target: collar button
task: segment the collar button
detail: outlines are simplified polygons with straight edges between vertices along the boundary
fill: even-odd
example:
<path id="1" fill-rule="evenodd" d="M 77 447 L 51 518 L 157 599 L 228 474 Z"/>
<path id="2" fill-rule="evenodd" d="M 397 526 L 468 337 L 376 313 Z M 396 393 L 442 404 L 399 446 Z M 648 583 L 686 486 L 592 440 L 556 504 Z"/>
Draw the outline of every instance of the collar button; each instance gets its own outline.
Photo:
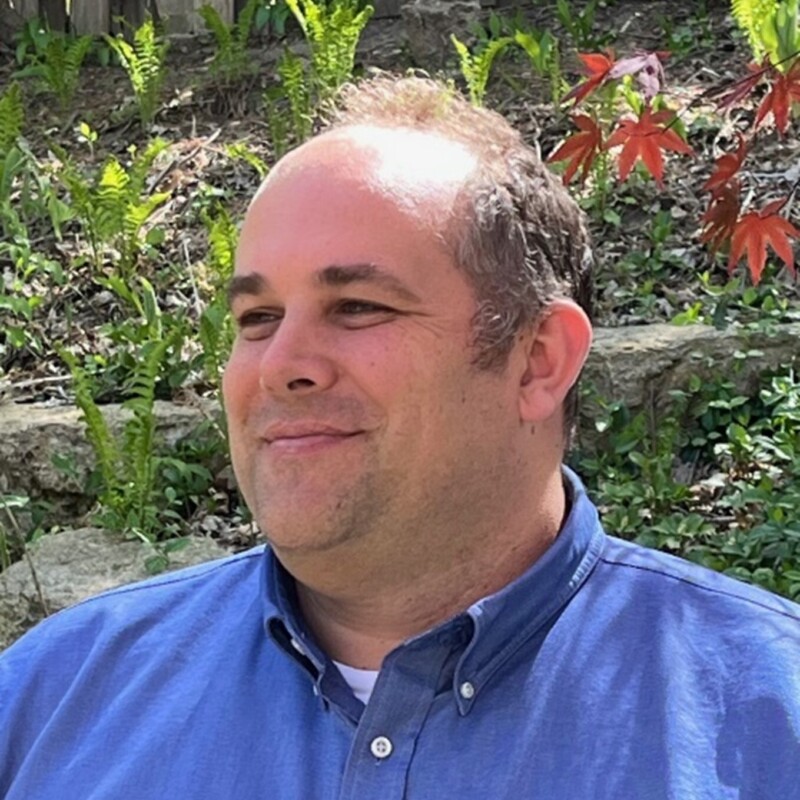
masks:
<path id="1" fill-rule="evenodd" d="M 475 692 L 475 688 L 473 684 L 469 681 L 465 681 L 460 685 L 459 689 L 459 693 L 463 699 L 468 700 L 474 699 Z"/>

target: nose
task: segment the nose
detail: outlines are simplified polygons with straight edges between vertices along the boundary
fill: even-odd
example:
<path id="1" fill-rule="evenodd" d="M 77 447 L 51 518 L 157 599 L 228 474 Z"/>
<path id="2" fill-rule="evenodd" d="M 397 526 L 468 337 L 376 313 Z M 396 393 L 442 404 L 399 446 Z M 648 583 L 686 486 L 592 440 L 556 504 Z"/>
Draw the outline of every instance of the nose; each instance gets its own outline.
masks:
<path id="1" fill-rule="evenodd" d="M 267 341 L 260 362 L 260 385 L 263 390 L 273 395 L 286 398 L 303 396 L 323 391 L 332 387 L 337 379 L 337 369 L 329 351 L 323 333 L 309 321 L 298 318 L 291 318 L 287 315 L 281 322 L 273 336 Z"/>

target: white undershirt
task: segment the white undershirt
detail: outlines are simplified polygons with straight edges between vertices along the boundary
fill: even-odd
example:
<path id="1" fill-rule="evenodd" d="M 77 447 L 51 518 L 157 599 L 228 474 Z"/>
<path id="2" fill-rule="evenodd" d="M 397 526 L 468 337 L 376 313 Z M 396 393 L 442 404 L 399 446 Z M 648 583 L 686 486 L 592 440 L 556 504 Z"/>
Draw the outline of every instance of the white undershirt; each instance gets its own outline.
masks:
<path id="1" fill-rule="evenodd" d="M 368 703 L 375 685 L 379 672 L 378 670 L 369 670 L 356 668 L 334 661 L 342 676 L 353 692 L 357 699 L 361 700 L 365 705 Z"/>

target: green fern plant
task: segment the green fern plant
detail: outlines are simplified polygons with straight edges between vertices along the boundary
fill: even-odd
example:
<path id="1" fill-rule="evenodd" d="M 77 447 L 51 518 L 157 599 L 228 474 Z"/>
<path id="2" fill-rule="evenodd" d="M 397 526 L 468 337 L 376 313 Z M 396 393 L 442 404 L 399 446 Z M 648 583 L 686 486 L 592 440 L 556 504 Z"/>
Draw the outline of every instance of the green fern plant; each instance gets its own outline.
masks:
<path id="1" fill-rule="evenodd" d="M 59 354 L 69 368 L 72 376 L 76 402 L 82 413 L 87 437 L 95 456 L 99 508 L 94 520 L 109 530 L 133 535 L 147 543 L 155 542 L 162 527 L 164 512 L 168 506 L 158 485 L 160 458 L 156 452 L 155 385 L 167 352 L 181 345 L 177 335 L 149 342 L 141 348 L 135 371 L 127 387 L 129 398 L 123 405 L 130 413 L 121 436 L 113 434 L 95 399 L 93 381 L 87 370 L 82 367 L 75 355 L 60 347 Z"/>
<path id="2" fill-rule="evenodd" d="M 515 40 L 511 37 L 506 36 L 491 40 L 474 53 L 470 52 L 469 48 L 454 35 L 450 36 L 458 54 L 461 72 L 467 84 L 472 104 L 476 106 L 482 106 L 492 66 L 498 55 Z"/>
<path id="3" fill-rule="evenodd" d="M 263 101 L 273 156 L 276 160 L 283 156 L 289 148 L 289 137 L 291 126 L 291 117 L 286 98 L 286 94 L 282 85 L 268 87 L 263 94 Z"/>
<path id="4" fill-rule="evenodd" d="M 41 57 L 37 57 L 31 65 L 17 73 L 17 77 L 37 77 L 46 89 L 56 96 L 62 111 L 67 111 L 78 85 L 82 63 L 93 45 L 93 38 L 87 35 L 75 38 L 54 35 L 48 40 Z"/>
<path id="5" fill-rule="evenodd" d="M 17 143 L 22 133 L 24 122 L 24 109 L 22 91 L 19 83 L 11 83 L 0 95 L 0 159 L 4 158 Z"/>
<path id="6" fill-rule="evenodd" d="M 800 49 L 800 30 L 798 26 L 799 0 L 731 0 L 731 9 L 733 18 L 746 37 L 755 59 L 760 62 L 765 56 L 780 69 L 785 71 L 795 59 Z"/>
<path id="7" fill-rule="evenodd" d="M 23 138 L 24 112 L 23 93 L 18 83 L 11 83 L 0 95 L 0 229 L 10 242 L 20 236 L 27 226 L 41 219 L 49 219 L 56 237 L 60 238 L 62 224 L 72 216 L 71 211 L 58 197 L 53 187 L 49 171 L 42 168 Z"/>
<path id="8" fill-rule="evenodd" d="M 281 85 L 269 87 L 263 95 L 263 99 L 274 157 L 279 159 L 288 149 L 290 140 L 299 145 L 312 134 L 316 103 L 312 78 L 301 59 L 287 49 L 280 59 L 277 68 Z"/>
<path id="9" fill-rule="evenodd" d="M 242 141 L 226 145 L 224 149 L 226 155 L 234 161 L 243 161 L 255 171 L 259 178 L 263 180 L 266 176 L 269 170 L 268 166 L 261 157 L 250 148 L 246 142 Z"/>
<path id="10" fill-rule="evenodd" d="M 110 48 L 115 52 L 127 73 L 135 96 L 142 125 L 145 129 L 149 129 L 155 117 L 159 104 L 165 76 L 165 65 L 168 42 L 159 36 L 154 21 L 149 18 L 135 31 L 132 44 L 128 43 L 120 34 L 116 37 L 105 36 Z"/>
<path id="11" fill-rule="evenodd" d="M 311 63 L 307 67 L 302 59 L 287 50 L 278 63 L 280 87 L 270 87 L 264 94 L 264 103 L 275 157 L 280 157 L 288 148 L 290 141 L 298 144 L 310 137 L 318 109 L 341 85 L 353 77 L 356 47 L 364 28 L 374 12 L 372 5 L 364 5 L 358 0 L 331 0 L 327 3 L 313 0 L 286 0 L 286 4 L 300 25 L 311 53 Z"/>
<path id="12" fill-rule="evenodd" d="M 199 328 L 199 338 L 203 352 L 203 367 L 210 384 L 220 387 L 222 370 L 232 347 L 234 336 L 234 331 L 225 290 L 233 274 L 235 254 L 238 241 L 238 229 L 226 211 L 220 207 L 213 216 L 207 215 L 204 219 L 208 237 L 208 260 L 209 280 L 212 298 L 200 317 Z"/>
<path id="13" fill-rule="evenodd" d="M 73 207 L 86 232 L 96 268 L 101 270 L 106 248 L 113 248 L 119 253 L 118 266 L 123 277 L 132 275 L 147 239 L 143 236 L 143 232 L 155 211 L 169 199 L 169 192 L 150 193 L 146 185 L 148 174 L 155 160 L 167 147 L 166 141 L 158 139 L 150 142 L 141 153 L 132 148 L 132 162 L 127 170 L 114 155 L 109 157 L 93 180 L 87 180 L 65 154 L 61 153 L 63 164 L 61 179 L 70 194 Z"/>
<path id="14" fill-rule="evenodd" d="M 312 91 L 306 76 L 302 60 L 287 50 L 283 55 L 278 64 L 278 71 L 288 104 L 290 115 L 291 128 L 296 142 L 301 143 L 311 136 L 313 125 L 313 108 Z"/>
<path id="15" fill-rule="evenodd" d="M 12 83 L 0 96 L 0 203 L 7 201 L 10 197 L 17 177 L 24 168 L 26 159 L 23 151 L 19 146 L 24 120 L 24 112 L 22 91 L 18 83 Z"/>
<path id="16" fill-rule="evenodd" d="M 225 23 L 216 9 L 210 3 L 200 7 L 199 12 L 207 28 L 214 36 L 217 48 L 211 64 L 211 70 L 213 74 L 228 83 L 239 81 L 251 70 L 247 52 L 247 45 L 254 27 L 256 14 L 261 4 L 261 0 L 249 0 L 240 12 L 236 22 L 230 26 Z"/>
<path id="17" fill-rule="evenodd" d="M 311 51 L 312 71 L 318 93 L 322 99 L 328 97 L 353 76 L 356 48 L 365 27 L 374 13 L 374 6 L 364 5 L 357 0 L 331 0 L 327 3 L 322 0 L 286 0 L 287 5 L 300 25 Z"/>

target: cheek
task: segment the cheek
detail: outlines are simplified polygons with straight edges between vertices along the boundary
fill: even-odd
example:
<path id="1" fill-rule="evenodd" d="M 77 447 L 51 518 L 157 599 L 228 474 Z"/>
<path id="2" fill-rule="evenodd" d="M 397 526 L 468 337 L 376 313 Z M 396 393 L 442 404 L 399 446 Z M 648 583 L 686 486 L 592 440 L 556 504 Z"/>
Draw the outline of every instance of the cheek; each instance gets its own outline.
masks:
<path id="1" fill-rule="evenodd" d="M 259 379 L 258 360 L 253 348 L 247 348 L 238 342 L 234 346 L 223 374 L 222 383 L 222 390 L 226 411 L 230 415 L 238 415 L 248 400 L 254 398 L 257 390 Z"/>

